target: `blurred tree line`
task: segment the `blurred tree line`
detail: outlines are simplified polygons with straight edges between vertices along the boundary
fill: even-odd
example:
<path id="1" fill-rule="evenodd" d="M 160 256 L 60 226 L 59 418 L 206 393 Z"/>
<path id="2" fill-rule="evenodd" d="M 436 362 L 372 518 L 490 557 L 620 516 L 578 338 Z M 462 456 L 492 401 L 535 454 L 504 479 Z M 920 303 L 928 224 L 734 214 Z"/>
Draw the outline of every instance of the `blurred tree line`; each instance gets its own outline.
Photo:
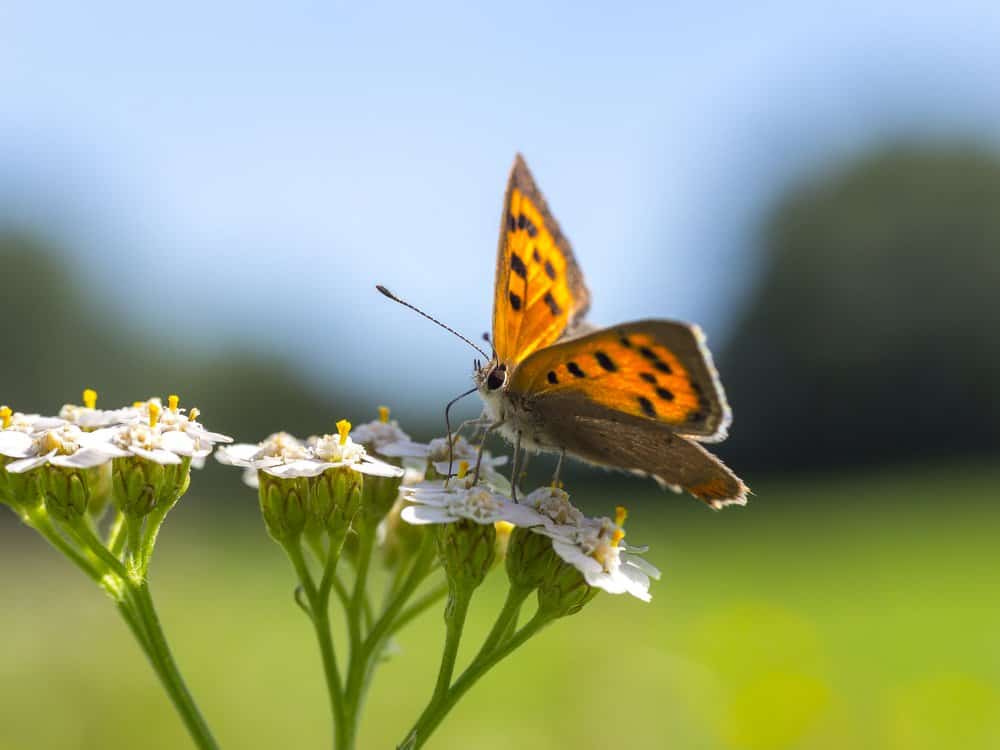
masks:
<path id="1" fill-rule="evenodd" d="M 722 452 L 739 469 L 827 468 L 951 456 L 995 454 L 1000 444 L 1000 338 L 1000 162 L 994 152 L 968 145 L 938 146 L 904 145 L 871 154 L 790 192 L 779 204 L 764 229 L 760 278 L 721 362 L 736 417 L 732 436 Z"/>

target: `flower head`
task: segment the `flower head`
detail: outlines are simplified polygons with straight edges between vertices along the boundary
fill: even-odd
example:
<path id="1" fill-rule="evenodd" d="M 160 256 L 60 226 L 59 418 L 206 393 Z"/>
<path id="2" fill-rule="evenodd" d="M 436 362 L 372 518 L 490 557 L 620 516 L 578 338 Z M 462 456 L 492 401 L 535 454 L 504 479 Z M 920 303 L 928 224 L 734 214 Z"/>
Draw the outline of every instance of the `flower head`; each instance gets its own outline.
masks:
<path id="1" fill-rule="evenodd" d="M 82 397 L 83 405 L 65 404 L 59 412 L 59 418 L 86 430 L 94 430 L 120 424 L 130 423 L 138 421 L 141 416 L 139 409 L 131 406 L 113 410 L 101 410 L 96 407 L 98 396 L 96 391 L 88 388 L 83 391 Z"/>
<path id="2" fill-rule="evenodd" d="M 552 536 L 553 549 L 562 560 L 576 568 L 583 576 L 587 584 L 614 594 L 628 593 L 644 601 L 650 601 L 651 597 L 649 593 L 650 578 L 659 579 L 660 572 L 636 553 L 640 550 L 623 543 L 625 533 L 623 526 L 627 511 L 622 507 L 618 507 L 614 521 L 608 518 L 585 518 L 580 524 L 562 526 L 541 532 Z"/>
<path id="3" fill-rule="evenodd" d="M 14 460 L 4 466 L 7 472 L 15 474 L 27 472 L 47 464 L 67 468 L 87 469 L 101 465 L 116 457 L 128 455 L 125 451 L 110 443 L 105 436 L 85 432 L 75 425 L 63 423 L 58 426 L 29 433 L 14 429 L 0 431 L 0 454 Z"/>
<path id="4" fill-rule="evenodd" d="M 433 439 L 428 443 L 405 441 L 385 445 L 380 452 L 384 456 L 425 460 L 429 472 L 432 468 L 437 476 L 447 477 L 449 469 L 454 472 L 461 461 L 466 461 L 473 467 L 479 460 L 481 477 L 494 488 L 504 490 L 509 488 L 508 480 L 498 473 L 497 468 L 507 463 L 507 456 L 493 457 L 489 451 L 483 451 L 481 461 L 479 457 L 479 446 L 472 445 L 463 436 L 455 436 L 450 452 L 447 438 L 443 437 Z"/>
<path id="5" fill-rule="evenodd" d="M 400 428 L 397 421 L 389 419 L 390 409 L 385 406 L 379 406 L 379 419 L 359 425 L 353 429 L 352 434 L 354 441 L 363 445 L 367 450 L 385 456 L 393 456 L 391 452 L 387 453 L 383 450 L 391 446 L 412 443 L 410 436 Z"/>
<path id="6" fill-rule="evenodd" d="M 470 486 L 459 481 L 446 486 L 439 482 L 429 482 L 412 487 L 403 487 L 404 497 L 414 504 L 403 509 L 401 518 L 411 524 L 451 523 L 465 519 L 481 524 L 492 524 L 501 521 L 524 527 L 543 524 L 543 519 L 532 508 L 519 504 L 481 484 Z M 468 468 L 464 461 L 460 474 Z"/>

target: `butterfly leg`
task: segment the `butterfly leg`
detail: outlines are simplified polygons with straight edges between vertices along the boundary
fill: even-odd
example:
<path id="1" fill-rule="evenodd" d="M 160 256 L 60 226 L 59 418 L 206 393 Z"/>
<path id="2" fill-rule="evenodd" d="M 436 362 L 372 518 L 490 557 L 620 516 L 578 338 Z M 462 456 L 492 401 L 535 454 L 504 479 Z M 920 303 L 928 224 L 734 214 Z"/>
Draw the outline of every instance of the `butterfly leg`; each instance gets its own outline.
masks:
<path id="1" fill-rule="evenodd" d="M 552 481 L 552 487 L 558 487 L 559 485 L 561 471 L 566 452 L 564 447 L 560 452 L 556 467 Z"/>
<path id="2" fill-rule="evenodd" d="M 478 484 L 483 453 L 486 440 L 489 433 L 503 424 L 503 421 L 499 422 L 487 424 L 483 432 L 481 441 L 480 441 L 477 453 L 477 459 L 473 477 L 473 484 Z"/>
<path id="3" fill-rule="evenodd" d="M 519 474 L 521 469 L 520 464 L 520 456 L 521 452 L 520 448 L 521 436 L 521 431 L 516 431 L 515 436 L 513 450 L 511 477 L 511 499 L 516 503 L 518 502 L 517 495 L 517 490 Z"/>

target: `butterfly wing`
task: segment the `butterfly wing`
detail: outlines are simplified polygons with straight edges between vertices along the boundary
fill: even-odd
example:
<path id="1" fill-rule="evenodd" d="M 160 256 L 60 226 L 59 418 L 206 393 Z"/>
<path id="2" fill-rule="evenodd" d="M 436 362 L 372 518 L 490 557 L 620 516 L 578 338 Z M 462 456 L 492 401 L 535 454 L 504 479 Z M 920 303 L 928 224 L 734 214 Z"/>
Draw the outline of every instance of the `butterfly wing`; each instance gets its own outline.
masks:
<path id="1" fill-rule="evenodd" d="M 700 445 L 677 434 L 667 425 L 609 410 L 592 403 L 585 404 L 586 413 L 573 412 L 580 404 L 566 401 L 567 395 L 554 395 L 537 402 L 538 416 L 545 420 L 550 433 L 569 453 L 592 463 L 652 476 L 660 483 L 686 491 L 715 509 L 730 505 L 745 505 L 749 489 L 732 471 Z"/>
<path id="2" fill-rule="evenodd" d="M 493 323 L 493 345 L 501 362 L 516 364 L 532 353 L 557 341 L 567 329 L 573 328 L 589 307 L 589 294 L 569 243 L 551 214 L 522 157 L 518 154 L 511 172 L 505 197 L 497 261 Z"/>
<path id="3" fill-rule="evenodd" d="M 530 406 L 556 404 L 574 414 L 592 413 L 595 408 L 600 415 L 620 415 L 639 425 L 658 426 L 669 432 L 705 442 L 717 442 L 725 438 L 731 417 L 725 395 L 700 329 L 687 324 L 660 320 L 646 320 L 600 330 L 538 350 L 517 366 L 512 375 L 509 390 Z"/>

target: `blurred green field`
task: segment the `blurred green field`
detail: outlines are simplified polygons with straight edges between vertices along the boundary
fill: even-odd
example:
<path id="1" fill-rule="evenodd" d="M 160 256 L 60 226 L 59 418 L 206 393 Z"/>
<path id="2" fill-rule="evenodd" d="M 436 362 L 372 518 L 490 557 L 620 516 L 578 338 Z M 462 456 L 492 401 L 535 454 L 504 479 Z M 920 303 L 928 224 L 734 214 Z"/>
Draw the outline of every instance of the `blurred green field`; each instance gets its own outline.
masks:
<path id="1" fill-rule="evenodd" d="M 810 479 L 760 485 L 748 508 L 715 513 L 668 495 L 652 503 L 653 489 L 629 482 L 651 496 L 631 504 L 630 541 L 651 543 L 650 558 L 665 571 L 650 606 L 622 597 L 601 596 L 583 612 L 544 632 L 472 691 L 430 745 L 436 748 L 893 748 L 1000 748 L 1000 582 L 998 468 L 954 466 L 889 475 L 863 475 L 820 483 Z M 212 514 L 211 501 L 188 497 L 167 524 L 153 564 L 152 583 L 176 655 L 220 742 L 227 748 L 327 748 L 330 730 L 320 669 L 307 621 L 291 603 L 292 574 L 279 549 L 266 538 L 249 492 L 245 514 Z M 0 748 L 188 748 L 180 723 L 108 601 L 24 529 L 0 535 L 0 717 Z M 383 668 L 375 683 L 360 743 L 363 748 L 393 748 L 427 697 L 434 677 L 442 623 L 434 611 L 402 633 L 400 654 Z M 475 602 L 467 644 L 476 647 L 503 593 L 502 576 L 496 574 Z M 600 500 L 607 510 L 625 497 Z"/>

